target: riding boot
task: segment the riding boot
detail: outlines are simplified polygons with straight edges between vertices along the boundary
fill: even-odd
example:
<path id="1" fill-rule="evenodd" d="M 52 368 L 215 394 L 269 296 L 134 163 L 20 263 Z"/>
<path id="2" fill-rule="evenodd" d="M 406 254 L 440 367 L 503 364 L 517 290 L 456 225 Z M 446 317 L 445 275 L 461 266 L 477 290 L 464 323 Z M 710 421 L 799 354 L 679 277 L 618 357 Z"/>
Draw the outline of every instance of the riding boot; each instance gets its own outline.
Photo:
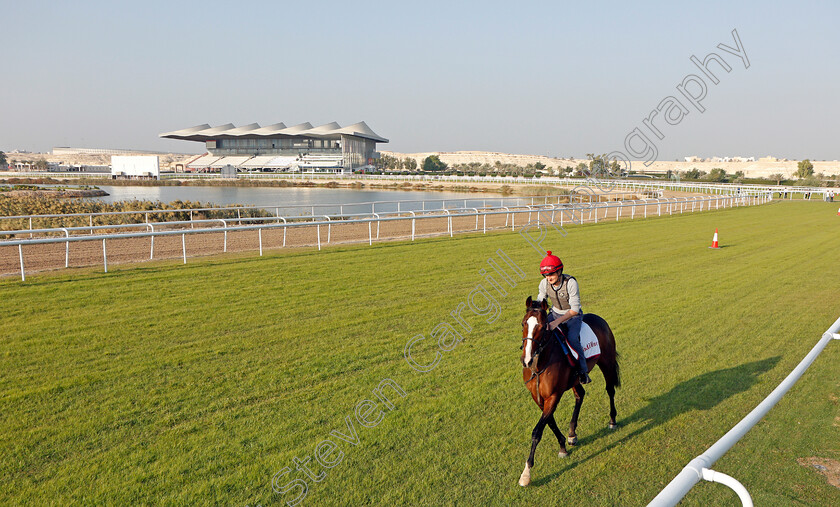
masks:
<path id="1" fill-rule="evenodd" d="M 585 367 L 584 369 L 579 369 L 578 372 L 578 379 L 581 385 L 582 384 L 587 384 L 591 382 L 591 379 L 588 374 Z"/>

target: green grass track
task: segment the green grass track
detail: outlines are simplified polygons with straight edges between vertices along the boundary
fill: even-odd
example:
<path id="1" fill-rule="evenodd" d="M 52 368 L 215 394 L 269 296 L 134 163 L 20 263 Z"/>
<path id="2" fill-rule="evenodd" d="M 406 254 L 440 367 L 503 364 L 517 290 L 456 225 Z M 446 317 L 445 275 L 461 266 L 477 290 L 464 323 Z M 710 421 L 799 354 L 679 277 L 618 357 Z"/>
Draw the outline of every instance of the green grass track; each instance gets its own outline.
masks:
<path id="1" fill-rule="evenodd" d="M 619 430 L 607 431 L 608 404 L 603 377 L 596 370 L 581 413 L 578 444 L 564 460 L 549 429 L 538 449 L 530 488 L 517 486 L 539 412 L 523 386 L 518 358 L 525 297 L 537 294 L 539 254 L 518 234 L 510 231 L 403 242 L 267 252 L 264 257 L 239 255 L 111 267 L 107 274 L 98 269 L 78 269 L 0 280 L 0 505 L 283 505 L 308 488 L 305 505 L 645 505 L 693 458 L 717 440 L 752 409 L 796 366 L 840 314 L 840 221 L 834 203 L 778 202 L 762 206 L 566 228 L 566 237 L 548 228 L 544 246 L 558 254 L 580 283 L 584 310 L 602 315 L 613 327 L 621 356 L 623 386 L 616 395 Z M 840 341 L 834 341 L 768 416 L 714 466 L 743 482 L 758 505 L 840 505 L 840 491 L 814 468 L 797 464 L 797 458 L 817 457 L 840 461 Z M 528 274 L 502 297 L 484 279 L 499 248 Z M 724 485 L 701 483 L 686 498 L 685 505 L 734 505 L 738 497 Z M 431 371 L 415 372 L 404 358 L 405 343 L 423 334 L 411 351 L 418 364 L 438 361 Z M 455 326 L 463 340 L 442 336 L 443 352 L 431 334 L 440 322 Z M 567 392 L 556 413 L 562 432 L 567 432 L 573 397 Z M 461 307 L 469 333 L 450 315 L 472 295 L 476 311 Z M 393 380 L 406 394 L 404 398 L 382 383 L 380 398 L 372 392 L 385 378 Z M 708 249 L 716 227 L 723 249 Z M 475 294 L 479 283 L 496 301 Z"/>

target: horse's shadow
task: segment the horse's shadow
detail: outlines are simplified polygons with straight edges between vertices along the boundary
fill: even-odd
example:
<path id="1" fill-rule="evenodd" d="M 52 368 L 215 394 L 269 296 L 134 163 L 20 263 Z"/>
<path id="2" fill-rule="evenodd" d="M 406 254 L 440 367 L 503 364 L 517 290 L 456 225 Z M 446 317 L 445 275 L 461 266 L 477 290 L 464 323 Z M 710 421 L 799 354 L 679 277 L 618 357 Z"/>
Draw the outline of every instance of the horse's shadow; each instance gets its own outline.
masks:
<path id="1" fill-rule="evenodd" d="M 618 419 L 619 427 L 641 422 L 642 426 L 602 449 L 605 451 L 630 440 L 655 427 L 660 425 L 681 414 L 693 410 L 709 410 L 730 397 L 747 390 L 757 382 L 758 376 L 772 369 L 779 362 L 781 355 L 745 364 L 739 366 L 708 372 L 681 383 L 666 393 L 650 399 L 648 404 L 627 417 Z M 596 456 L 597 453 L 572 463 L 558 471 L 534 481 L 535 486 L 544 484 Z M 578 445 L 583 445 L 596 441 L 615 430 L 602 428 L 594 434 L 580 438 Z"/>

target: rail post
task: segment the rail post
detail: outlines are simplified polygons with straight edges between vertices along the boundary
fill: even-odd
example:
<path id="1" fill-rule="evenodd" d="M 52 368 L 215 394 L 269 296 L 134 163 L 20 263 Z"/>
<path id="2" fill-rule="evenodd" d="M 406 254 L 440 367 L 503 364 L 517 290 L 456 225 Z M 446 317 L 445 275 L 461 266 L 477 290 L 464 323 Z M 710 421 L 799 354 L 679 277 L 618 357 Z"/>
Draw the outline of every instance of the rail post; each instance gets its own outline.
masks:
<path id="1" fill-rule="evenodd" d="M 22 246 L 21 244 L 20 244 L 18 245 L 19 249 L 19 255 L 20 261 L 21 275 L 22 281 L 25 281 L 24 259 L 23 257 Z"/>
<path id="2" fill-rule="evenodd" d="M 182 245 L 183 259 L 183 263 L 186 264 L 187 262 L 186 250 L 185 243 L 185 234 L 182 234 Z"/>
<path id="3" fill-rule="evenodd" d="M 108 272 L 107 261 L 106 241 L 103 237 L 102 243 L 103 249 L 103 254 L 104 272 L 106 273 Z"/>
<path id="4" fill-rule="evenodd" d="M 65 245 L 65 268 L 69 268 L 69 246 L 70 242 L 66 240 Z M 62 229 L 65 233 L 65 237 L 69 239 L 69 232 L 66 228 L 62 228 Z"/>
<path id="5" fill-rule="evenodd" d="M 226 220 L 222 219 L 218 219 L 222 222 L 224 230 L 224 235 L 223 252 L 227 253 L 227 242 L 228 236 L 227 225 Z"/>
<path id="6" fill-rule="evenodd" d="M 153 234 L 150 238 L 150 244 L 151 242 L 150 251 L 150 260 L 154 259 L 153 258 L 154 250 L 154 241 L 155 237 Z M 147 223 L 147 226 L 150 227 L 152 233 L 154 233 L 154 227 L 151 223 Z"/>
<path id="7" fill-rule="evenodd" d="M 286 234 L 287 228 L 286 224 L 288 223 L 286 219 L 283 217 L 280 218 L 283 220 L 284 227 L 283 228 L 283 242 L 282 246 L 285 247 L 286 245 Z"/>

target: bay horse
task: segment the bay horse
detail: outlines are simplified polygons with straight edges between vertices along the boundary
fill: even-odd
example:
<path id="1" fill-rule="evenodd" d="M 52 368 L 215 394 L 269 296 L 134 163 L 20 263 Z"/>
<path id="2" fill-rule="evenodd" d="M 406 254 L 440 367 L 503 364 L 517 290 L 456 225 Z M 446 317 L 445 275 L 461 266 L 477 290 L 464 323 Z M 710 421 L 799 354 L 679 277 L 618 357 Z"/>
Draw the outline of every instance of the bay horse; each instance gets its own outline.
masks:
<path id="1" fill-rule="evenodd" d="M 568 456 L 565 444 L 566 440 L 560 431 L 554 417 L 554 413 L 564 392 L 572 388 L 575 396 L 575 404 L 569 428 L 568 444 L 573 445 L 577 443 L 576 426 L 585 392 L 558 341 L 546 327 L 548 301 L 534 302 L 530 296 L 526 300 L 526 313 L 522 320 L 522 353 L 523 379 L 535 402 L 543 413 L 533 430 L 530 453 L 519 481 L 519 486 L 527 486 L 531 481 L 530 472 L 534 465 L 534 455 L 546 424 L 550 427 L 560 443 L 559 457 Z M 609 429 L 616 429 L 616 411 L 614 401 L 615 388 L 621 386 L 614 335 L 607 322 L 596 314 L 583 314 L 583 321 L 594 332 L 600 346 L 600 356 L 590 358 L 586 363 L 590 372 L 597 363 L 604 377 L 610 401 Z M 582 325 L 581 336 L 586 327 Z"/>

